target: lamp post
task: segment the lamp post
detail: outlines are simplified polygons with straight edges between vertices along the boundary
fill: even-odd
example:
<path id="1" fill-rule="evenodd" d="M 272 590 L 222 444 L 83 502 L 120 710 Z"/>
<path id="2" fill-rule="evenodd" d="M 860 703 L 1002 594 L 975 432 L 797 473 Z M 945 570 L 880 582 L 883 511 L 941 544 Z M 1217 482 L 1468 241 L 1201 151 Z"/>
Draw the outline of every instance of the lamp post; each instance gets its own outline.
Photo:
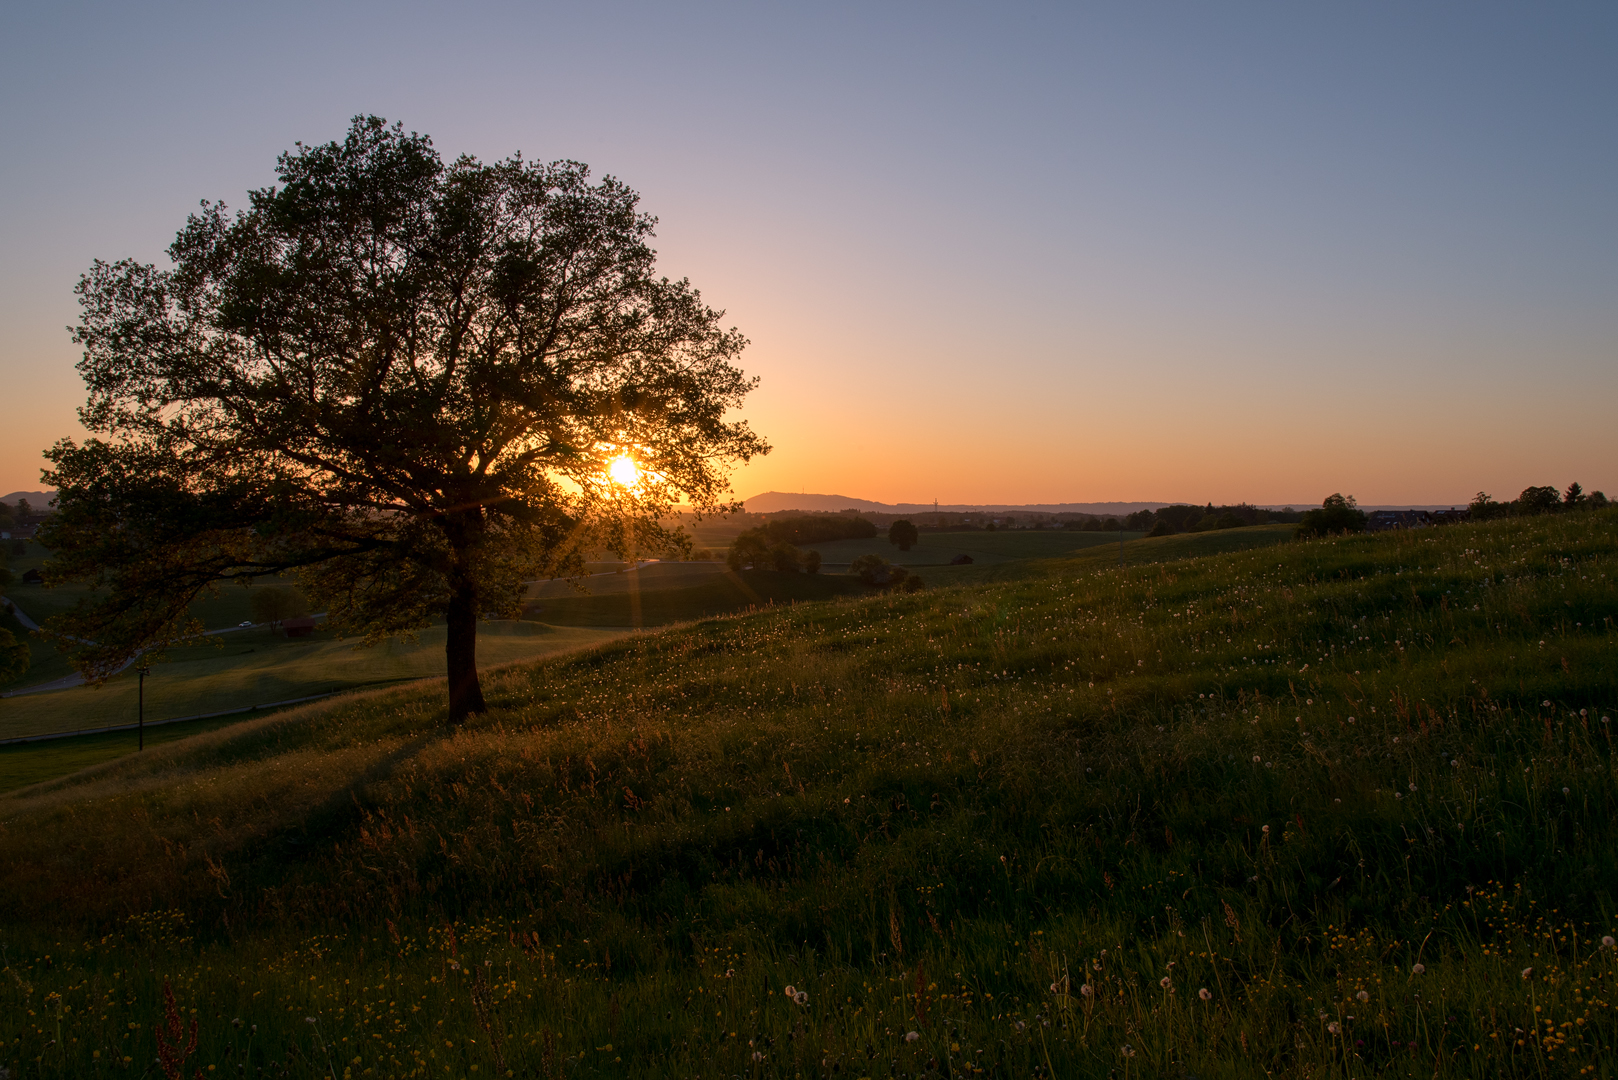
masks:
<path id="1" fill-rule="evenodd" d="M 143 750 L 144 746 L 144 680 L 149 672 L 149 667 L 144 664 L 138 670 L 138 750 Z"/>

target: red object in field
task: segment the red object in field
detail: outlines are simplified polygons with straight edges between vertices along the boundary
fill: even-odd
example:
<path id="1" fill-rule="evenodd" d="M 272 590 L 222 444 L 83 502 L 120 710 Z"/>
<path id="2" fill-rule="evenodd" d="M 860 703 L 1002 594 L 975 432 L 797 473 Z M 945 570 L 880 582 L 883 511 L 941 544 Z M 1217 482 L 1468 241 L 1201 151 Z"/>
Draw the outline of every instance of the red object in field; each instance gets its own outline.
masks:
<path id="1" fill-rule="evenodd" d="M 284 620 L 282 626 L 288 637 L 304 637 L 312 635 L 316 627 L 316 620 L 312 617 L 305 616 Z"/>

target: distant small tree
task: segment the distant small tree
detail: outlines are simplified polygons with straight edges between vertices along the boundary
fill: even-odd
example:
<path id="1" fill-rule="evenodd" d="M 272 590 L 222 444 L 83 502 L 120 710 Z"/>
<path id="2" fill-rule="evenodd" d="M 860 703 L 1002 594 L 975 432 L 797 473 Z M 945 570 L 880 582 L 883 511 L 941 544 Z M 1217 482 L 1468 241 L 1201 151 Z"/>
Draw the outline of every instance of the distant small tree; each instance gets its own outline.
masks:
<path id="1" fill-rule="evenodd" d="M 804 571 L 809 574 L 817 574 L 821 568 L 822 562 L 822 555 L 816 550 L 811 550 L 803 554 L 802 563 Z"/>
<path id="2" fill-rule="evenodd" d="M 893 565 L 879 555 L 869 554 L 857 557 L 851 564 L 850 571 L 869 587 L 890 588 L 901 584 L 909 575 L 905 568 Z"/>
<path id="3" fill-rule="evenodd" d="M 1515 504 L 1515 512 L 1520 515 L 1531 516 L 1552 512 L 1560 506 L 1562 499 L 1561 493 L 1553 486 L 1531 486 L 1520 493 Z"/>
<path id="4" fill-rule="evenodd" d="M 1102 524 L 1102 531 L 1113 532 L 1122 531 L 1122 526 L 1119 520 L 1113 517 L 1108 517 Z"/>
<path id="5" fill-rule="evenodd" d="M 902 552 L 907 552 L 918 542 L 919 533 L 915 525 L 907 520 L 896 520 L 890 526 L 888 532 L 888 539 L 890 544 L 897 545 Z"/>
<path id="6" fill-rule="evenodd" d="M 302 593 L 295 589 L 279 586 L 256 588 L 250 598 L 250 610 L 254 622 L 269 624 L 272 629 L 278 629 L 286 620 L 308 615 L 307 602 Z"/>
<path id="7" fill-rule="evenodd" d="M 1591 493 L 1589 497 L 1588 503 L 1590 507 L 1599 509 L 1607 506 L 1609 502 L 1608 498 L 1601 490 L 1596 490 Z"/>
<path id="8" fill-rule="evenodd" d="M 797 547 L 785 542 L 777 542 L 770 547 L 770 561 L 776 571 L 796 573 L 801 569 L 800 556 Z"/>
<path id="9" fill-rule="evenodd" d="M 1173 534 L 1176 531 L 1169 521 L 1159 519 L 1152 527 L 1148 535 L 1151 537 L 1161 537 Z"/>
<path id="10" fill-rule="evenodd" d="M 1566 490 L 1563 496 L 1563 504 L 1570 508 L 1581 506 L 1588 500 L 1579 482 L 1573 481 Z"/>
<path id="11" fill-rule="evenodd" d="M 761 567 L 767 565 L 770 553 L 770 544 L 761 530 L 748 530 L 737 537 L 729 547 L 726 558 L 727 564 L 731 570 L 738 571 L 748 566 Z"/>
<path id="12" fill-rule="evenodd" d="M 1499 516 L 1503 508 L 1501 504 L 1493 500 L 1490 494 L 1480 490 L 1471 501 L 1468 508 L 1471 519 L 1480 521 L 1489 519 Z"/>
<path id="13" fill-rule="evenodd" d="M 1320 536 L 1363 532 L 1366 524 L 1366 515 L 1358 509 L 1354 497 L 1334 493 L 1323 501 L 1321 508 L 1305 513 L 1296 530 L 1296 535 L 1300 537 Z"/>
<path id="14" fill-rule="evenodd" d="M 1218 516 L 1215 527 L 1219 529 L 1225 529 L 1241 527 L 1245 524 L 1241 517 L 1231 511 L 1227 510 Z"/>

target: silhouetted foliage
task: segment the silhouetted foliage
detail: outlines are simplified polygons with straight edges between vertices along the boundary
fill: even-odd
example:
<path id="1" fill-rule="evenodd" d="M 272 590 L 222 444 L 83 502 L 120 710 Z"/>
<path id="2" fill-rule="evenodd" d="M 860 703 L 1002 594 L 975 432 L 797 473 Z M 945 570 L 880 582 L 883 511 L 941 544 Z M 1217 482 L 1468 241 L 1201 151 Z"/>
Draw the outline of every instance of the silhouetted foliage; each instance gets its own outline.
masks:
<path id="1" fill-rule="evenodd" d="M 898 546 L 902 552 L 907 552 L 917 543 L 919 536 L 917 528 L 910 521 L 901 519 L 893 522 L 890 526 L 888 532 L 888 543 Z"/>
<path id="2" fill-rule="evenodd" d="M 1321 508 L 1306 512 L 1295 533 L 1300 537 L 1315 537 L 1364 531 L 1366 523 L 1366 514 L 1358 509 L 1354 497 L 1335 493 L 1324 500 Z"/>
<path id="3" fill-rule="evenodd" d="M 1476 521 L 1482 521 L 1505 515 L 1510 509 L 1509 505 L 1496 502 L 1487 492 L 1479 491 L 1470 502 L 1468 508 L 1470 519 Z"/>
<path id="4" fill-rule="evenodd" d="M 868 554 L 857 557 L 851 564 L 850 571 L 866 585 L 881 588 L 893 588 L 899 586 L 910 576 L 906 568 L 890 564 L 885 558 L 875 554 Z"/>
<path id="5" fill-rule="evenodd" d="M 801 569 L 800 556 L 797 548 L 789 543 L 778 541 L 770 546 L 770 558 L 773 568 L 779 572 L 789 572 L 796 573 Z"/>
<path id="6" fill-rule="evenodd" d="M 1587 497 L 1583 490 L 1582 485 L 1575 480 L 1567 488 L 1562 499 L 1563 505 L 1569 508 L 1581 506 L 1587 501 Z"/>
<path id="7" fill-rule="evenodd" d="M 804 571 L 809 574 L 817 574 L 821 568 L 822 562 L 822 555 L 816 550 L 810 550 L 805 552 L 802 558 L 802 566 Z"/>
<path id="8" fill-rule="evenodd" d="M 1531 516 L 1551 512 L 1559 508 L 1562 502 L 1562 494 L 1553 486 L 1545 486 L 1535 487 L 1531 486 L 1522 491 L 1515 502 L 1514 511 L 1518 516 Z"/>
<path id="9" fill-rule="evenodd" d="M 8 630 L 0 628 L 0 683 L 10 682 L 25 675 L 31 663 L 30 652 L 26 643 L 20 641 Z"/>
<path id="10" fill-rule="evenodd" d="M 724 508 L 727 466 L 769 449 L 744 423 L 725 421 L 754 385 L 732 364 L 747 342 L 685 281 L 658 276 L 650 240 L 654 224 L 630 189 L 575 162 L 441 160 L 428 138 L 361 116 L 341 142 L 299 147 L 277 161 L 278 186 L 251 192 L 243 213 L 205 202 L 168 249 L 173 268 L 98 260 L 78 285 L 86 427 L 108 437 L 59 442 L 49 453 L 60 508 L 48 528 L 52 580 L 100 584 L 101 598 L 55 621 L 57 630 L 85 642 L 74 661 L 91 678 L 104 678 L 144 647 L 181 638 L 193 628 L 189 604 L 212 583 L 291 571 L 339 630 L 377 640 L 446 618 L 450 721 L 485 710 L 476 664 L 477 620 L 486 615 L 516 615 L 527 579 L 578 570 L 587 551 L 680 550 L 690 541 L 658 524 L 681 500 L 705 511 Z M 606 480 L 607 464 L 628 451 L 648 467 L 633 489 Z"/>

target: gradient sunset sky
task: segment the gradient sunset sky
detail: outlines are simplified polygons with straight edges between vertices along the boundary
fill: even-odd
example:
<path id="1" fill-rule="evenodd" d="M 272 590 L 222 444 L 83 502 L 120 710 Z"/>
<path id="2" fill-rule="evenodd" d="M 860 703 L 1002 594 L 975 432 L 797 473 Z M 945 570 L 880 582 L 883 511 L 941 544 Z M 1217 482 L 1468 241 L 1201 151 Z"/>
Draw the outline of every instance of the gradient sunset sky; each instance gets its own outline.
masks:
<path id="1" fill-rule="evenodd" d="M 1336 490 L 1374 504 L 1463 502 L 1481 488 L 1506 499 L 1531 483 L 1618 490 L 1618 4 L 1605 3 L 1015 4 L 11 4 L 0 23 L 0 492 L 39 487 L 40 449 L 78 428 L 74 282 L 95 258 L 157 260 L 201 198 L 243 205 L 245 190 L 270 184 L 279 151 L 342 136 L 352 115 L 371 112 L 431 135 L 444 156 L 575 158 L 629 183 L 657 217 L 661 270 L 688 278 L 753 341 L 742 365 L 763 380 L 745 413 L 776 449 L 735 476 L 737 494 L 806 489 L 888 501 L 999 502 L 1162 500 L 1312 504 Z"/>

